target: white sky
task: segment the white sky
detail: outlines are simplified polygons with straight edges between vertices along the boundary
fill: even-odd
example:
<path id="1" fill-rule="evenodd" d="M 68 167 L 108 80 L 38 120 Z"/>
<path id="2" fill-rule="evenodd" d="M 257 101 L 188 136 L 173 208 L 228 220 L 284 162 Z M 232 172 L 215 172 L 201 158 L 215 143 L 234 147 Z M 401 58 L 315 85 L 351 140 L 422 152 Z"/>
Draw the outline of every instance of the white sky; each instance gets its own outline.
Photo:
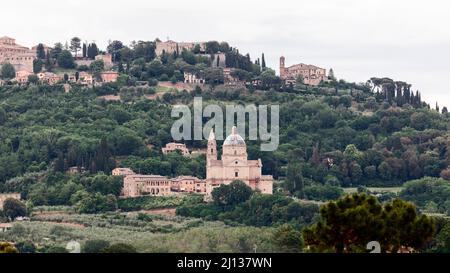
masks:
<path id="1" fill-rule="evenodd" d="M 278 58 L 283 54 L 286 58 L 287 65 L 303 62 L 334 69 L 336 76 L 350 81 L 363 82 L 373 76 L 388 77 L 409 82 L 422 92 L 422 97 L 434 107 L 436 101 L 442 106 L 450 107 L 450 89 L 447 85 L 450 79 L 450 2 L 443 0 L 276 0 L 265 1 L 243 0 L 176 0 L 156 1 L 134 0 L 120 1 L 64 0 L 16 1 L 2 1 L 0 8 L 0 36 L 6 35 L 16 38 L 18 43 L 30 47 L 40 42 L 51 45 L 58 41 L 65 42 L 75 35 L 87 41 L 95 41 L 104 49 L 109 39 L 118 39 L 127 44 L 133 40 L 153 40 L 158 37 L 164 41 L 167 37 L 179 41 L 204 41 L 213 40 L 226 41 L 239 48 L 241 53 L 250 53 L 252 60 L 264 51 L 267 65 L 278 70 Z"/>

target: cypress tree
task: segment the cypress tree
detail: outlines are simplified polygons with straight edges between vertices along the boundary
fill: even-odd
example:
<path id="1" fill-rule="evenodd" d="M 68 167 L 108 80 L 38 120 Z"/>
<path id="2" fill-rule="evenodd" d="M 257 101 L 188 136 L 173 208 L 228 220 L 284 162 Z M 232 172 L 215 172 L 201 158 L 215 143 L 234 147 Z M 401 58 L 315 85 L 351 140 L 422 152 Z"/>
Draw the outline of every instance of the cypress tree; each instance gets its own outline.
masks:
<path id="1" fill-rule="evenodd" d="M 262 53 L 261 66 L 263 69 L 266 68 L 266 65 L 264 53 Z"/>

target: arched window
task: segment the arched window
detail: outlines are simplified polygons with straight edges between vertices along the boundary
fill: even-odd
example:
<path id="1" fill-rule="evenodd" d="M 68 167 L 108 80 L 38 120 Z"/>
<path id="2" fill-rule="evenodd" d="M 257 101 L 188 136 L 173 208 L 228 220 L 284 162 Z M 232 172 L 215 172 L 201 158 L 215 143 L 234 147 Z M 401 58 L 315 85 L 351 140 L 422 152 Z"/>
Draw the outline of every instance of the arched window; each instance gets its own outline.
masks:
<path id="1" fill-rule="evenodd" d="M 238 171 L 235 171 L 235 177 L 238 177 L 239 175 Z"/>

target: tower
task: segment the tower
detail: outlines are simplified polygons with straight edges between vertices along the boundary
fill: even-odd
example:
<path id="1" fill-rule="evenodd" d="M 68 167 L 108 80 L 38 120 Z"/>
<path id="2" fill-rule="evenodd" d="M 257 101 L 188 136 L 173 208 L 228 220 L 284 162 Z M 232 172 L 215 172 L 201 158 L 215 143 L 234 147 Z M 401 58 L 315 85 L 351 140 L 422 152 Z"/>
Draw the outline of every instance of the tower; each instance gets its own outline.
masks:
<path id="1" fill-rule="evenodd" d="M 214 130 L 211 130 L 210 133 L 208 140 L 207 149 L 207 165 L 210 165 L 211 160 L 217 160 L 217 146 Z"/>
<path id="2" fill-rule="evenodd" d="M 280 69 L 279 67 L 280 73 L 280 77 L 283 78 L 284 78 L 285 74 L 285 58 L 286 57 L 282 56 L 280 58 Z"/>

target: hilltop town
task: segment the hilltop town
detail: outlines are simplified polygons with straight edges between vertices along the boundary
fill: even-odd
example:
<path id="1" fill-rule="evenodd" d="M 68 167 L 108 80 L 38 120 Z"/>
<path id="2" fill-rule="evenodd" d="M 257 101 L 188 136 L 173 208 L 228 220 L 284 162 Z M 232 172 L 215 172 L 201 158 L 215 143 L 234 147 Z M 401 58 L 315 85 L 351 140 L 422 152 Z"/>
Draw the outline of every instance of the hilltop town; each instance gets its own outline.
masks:
<path id="1" fill-rule="evenodd" d="M 30 48 L 17 44 L 15 39 L 5 36 L 0 38 L 0 66 L 11 65 L 11 69 L 6 69 L 0 84 L 46 84 L 50 85 L 59 84 L 76 84 L 88 86 L 98 85 L 117 81 L 120 74 L 134 76 L 141 82 L 154 77 L 161 81 L 182 82 L 188 84 L 224 84 L 232 86 L 268 87 L 278 84 L 291 85 L 301 81 L 306 84 L 316 86 L 323 82 L 328 80 L 325 69 L 311 65 L 299 64 L 284 68 L 285 57 L 280 57 L 280 80 L 276 79 L 273 71 L 264 76 L 265 63 L 264 54 L 253 63 L 248 54 L 244 56 L 224 42 L 177 42 L 170 40 L 163 42 L 157 39 L 153 42 L 136 42 L 130 47 L 137 47 L 143 58 L 156 57 L 150 70 L 144 76 L 131 62 L 130 49 L 118 41 L 111 42 L 106 52 L 99 50 L 95 43 L 81 43 L 80 39 L 76 37 L 72 39 L 70 45 L 58 43 L 51 47 L 41 43 Z M 176 59 L 180 56 L 184 63 L 178 63 L 177 69 L 170 71 L 163 67 L 172 59 Z"/>

